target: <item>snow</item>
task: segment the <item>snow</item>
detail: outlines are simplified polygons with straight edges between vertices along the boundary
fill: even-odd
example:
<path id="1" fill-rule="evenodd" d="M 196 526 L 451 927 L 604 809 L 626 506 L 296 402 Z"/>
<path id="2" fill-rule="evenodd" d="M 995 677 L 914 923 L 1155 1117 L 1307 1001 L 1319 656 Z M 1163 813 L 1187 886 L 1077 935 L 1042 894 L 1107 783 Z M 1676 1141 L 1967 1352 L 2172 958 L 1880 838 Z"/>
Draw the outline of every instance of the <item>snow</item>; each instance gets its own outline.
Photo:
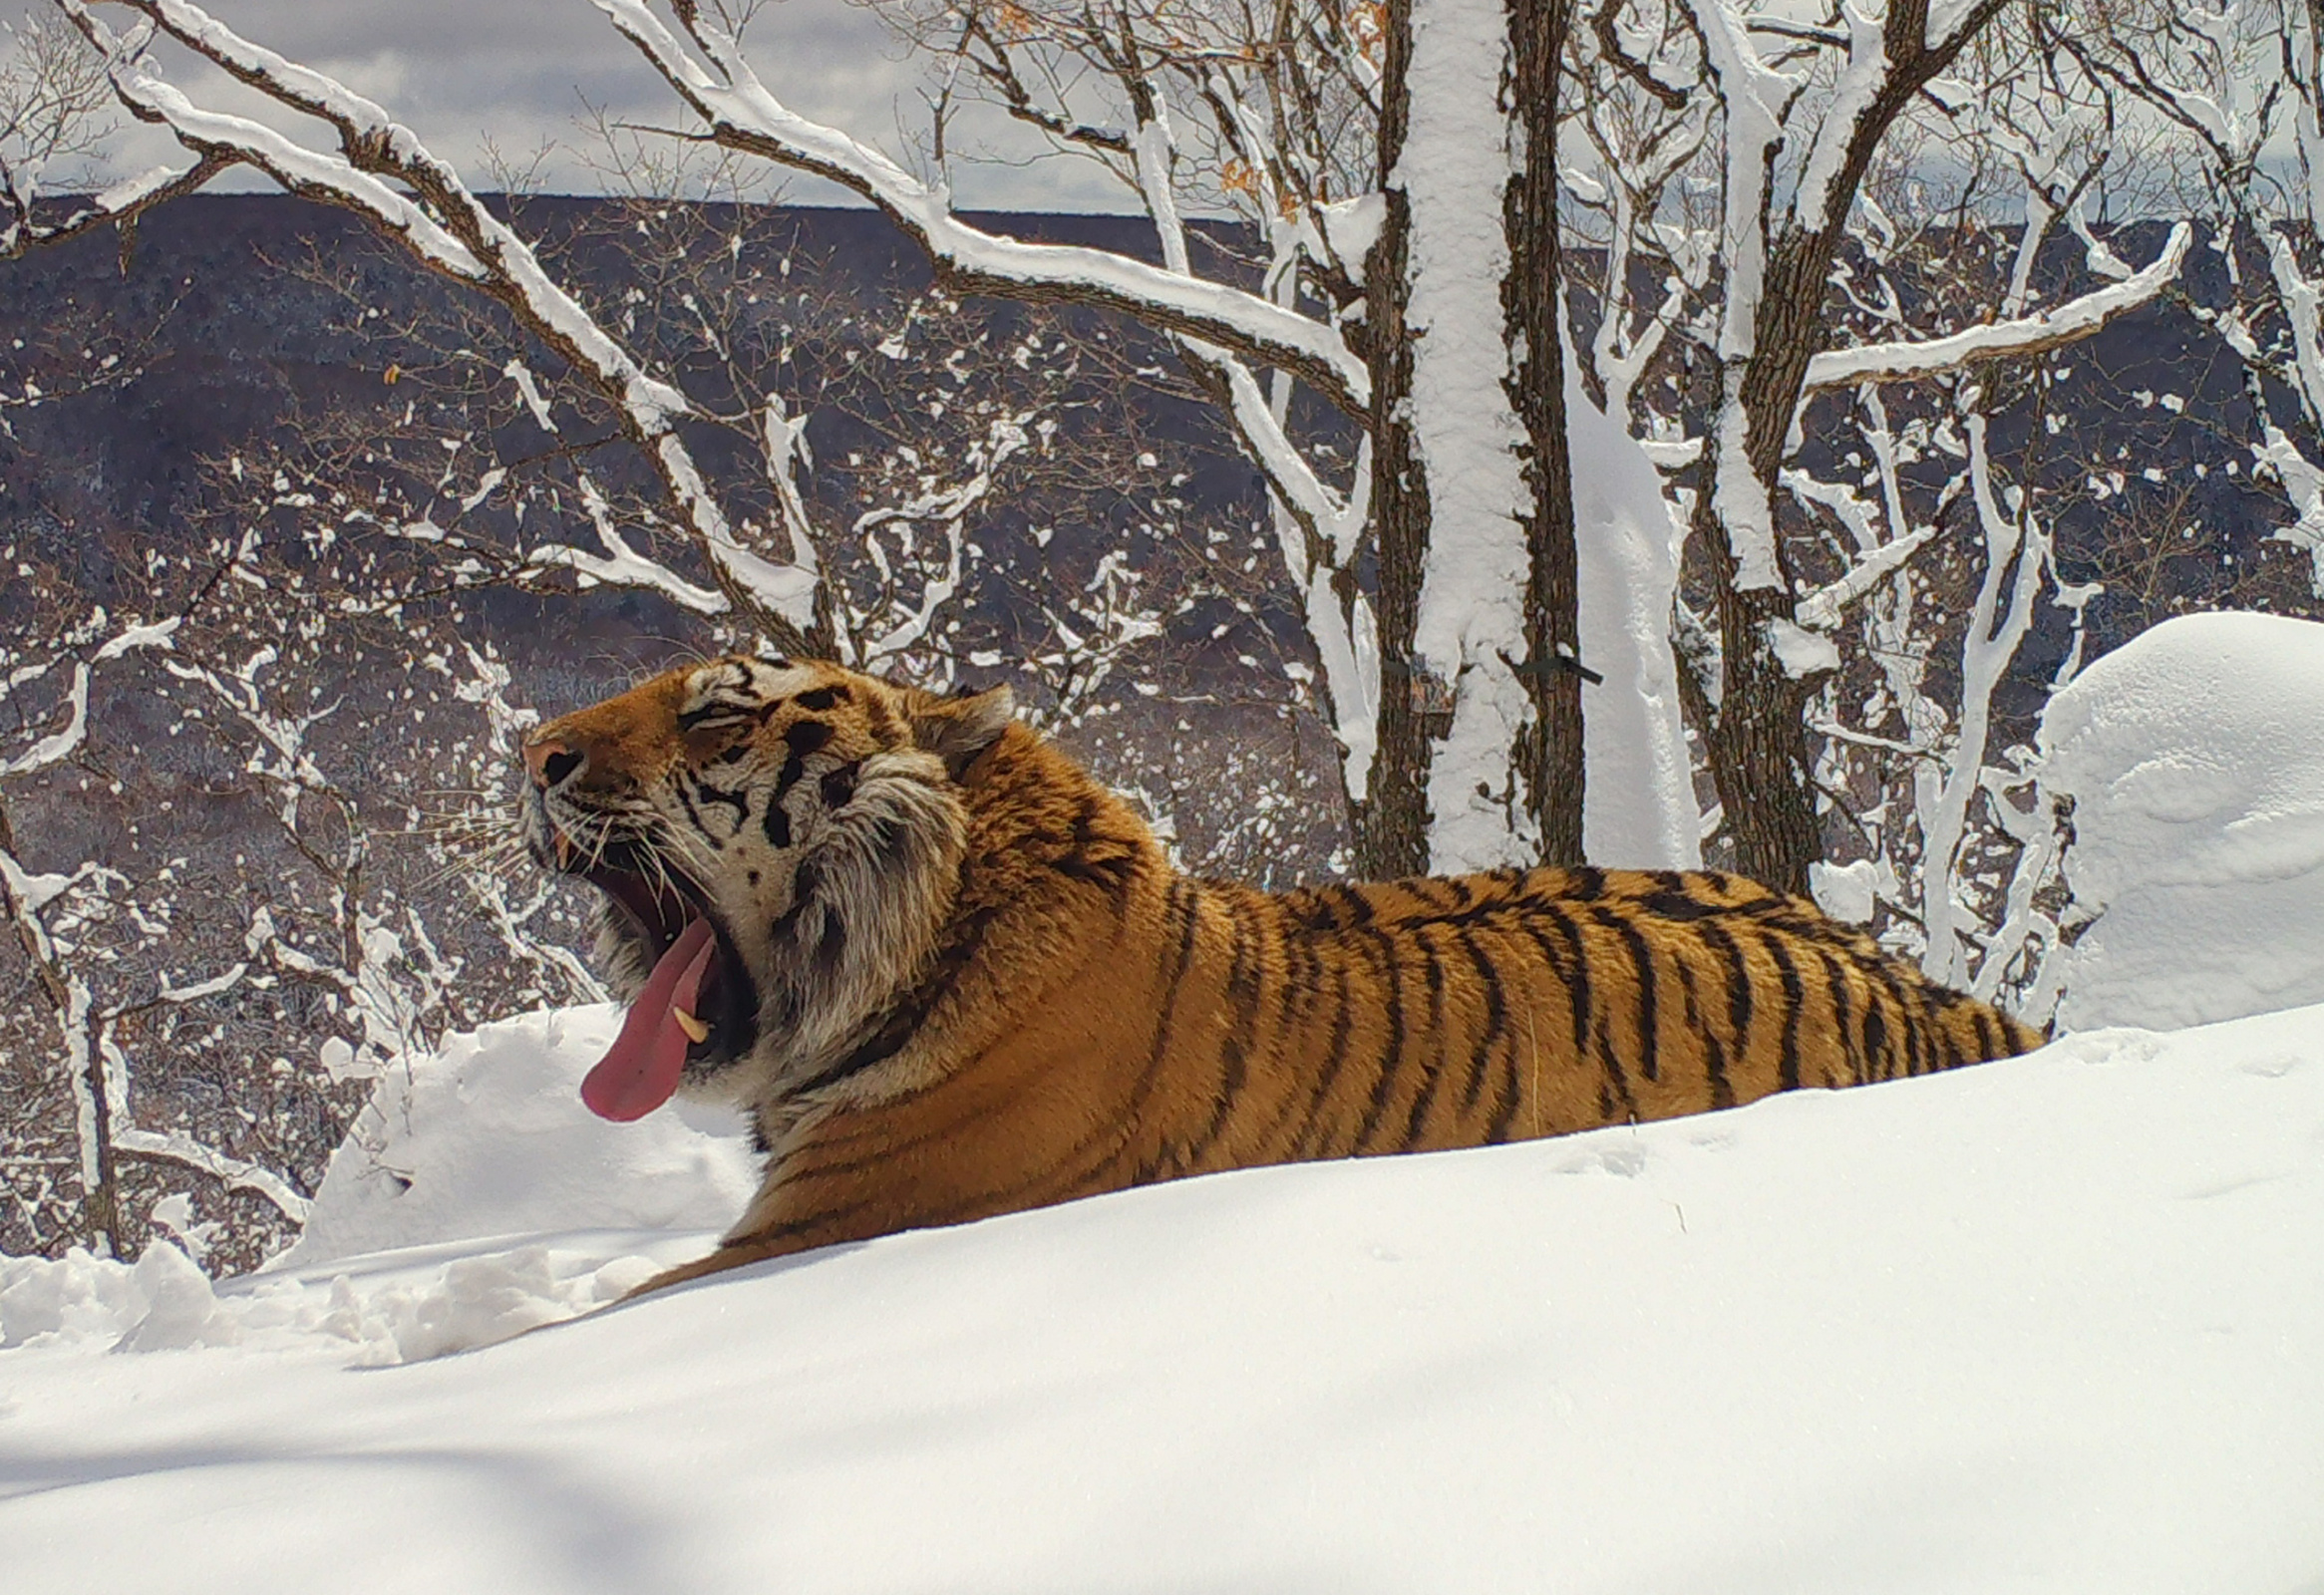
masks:
<path id="1" fill-rule="evenodd" d="M 1832 673 L 1840 668 L 1840 660 L 1836 644 L 1828 634 L 1812 631 L 1780 617 L 1765 623 L 1771 648 L 1789 676 L 1796 680 L 1804 680 L 1812 676 Z"/>
<path id="2" fill-rule="evenodd" d="M 1835 865 L 1822 861 L 1811 863 L 1809 872 L 1812 893 L 1819 907 L 1833 919 L 1850 924 L 1870 924 L 1876 910 L 1879 868 L 1871 859 L 1859 859 L 1844 865 Z"/>
<path id="3" fill-rule="evenodd" d="M 1592 862 L 1613 867 L 1700 867 L 1700 820 L 1680 705 L 1675 656 L 1669 642 L 1680 531 L 1652 463 L 1630 434 L 1590 403 L 1568 361 L 1566 411 L 1577 551 L 1579 630 L 1583 663 L 1604 677 L 1603 683 L 1584 683 L 1584 852 Z"/>
<path id="4" fill-rule="evenodd" d="M 527 1014 L 451 1038 L 440 1055 L 402 1061 L 386 1073 L 326 1171 L 302 1237 L 269 1267 L 296 1270 L 355 1255 L 487 1235 L 573 1229 L 710 1231 L 738 1217 L 760 1181 L 744 1124 L 729 1115 L 688 1106 L 629 1127 L 607 1123 L 580 1108 L 578 1081 L 607 1051 L 619 1030 L 623 1010 L 614 1004 Z"/>
<path id="5" fill-rule="evenodd" d="M 607 1299 L 691 1236 L 570 1234 L 454 1242 L 209 1286 L 171 1249 L 125 1264 L 0 1262 L 0 1526 L 10 1592 L 546 1591 L 1256 1589 L 1299 1590 L 2145 1591 L 2309 1589 L 2324 1572 L 2324 1007 L 2176 1034 L 2087 1032 L 2026 1058 L 1842 1094 L 1793 1094 L 1724 1115 L 1474 1152 L 1243 1172 L 815 1254 L 738 1273 L 465 1355 L 428 1361 Z M 494 1133 L 442 1108 L 415 1117 L 415 1155 L 441 1135 L 493 1168 L 466 1176 L 482 1192 L 564 1169 L 562 1130 L 502 1118 L 530 1091 L 478 1096 Z M 588 1016 L 498 1027 L 437 1081 L 573 1074 Z"/>
<path id="6" fill-rule="evenodd" d="M 1386 221 L 1387 209 L 1385 194 L 1372 192 L 1320 205 L 1318 213 L 1330 252 L 1353 274 L 1360 272 Z"/>
<path id="7" fill-rule="evenodd" d="M 1417 664 L 1458 690 L 1451 727 L 1432 754 L 1429 782 L 1431 869 L 1445 874 L 1525 862 L 1536 850 L 1520 803 L 1512 800 L 1510 749 L 1531 715 L 1530 697 L 1511 668 L 1528 657 L 1523 608 L 1531 568 L 1520 515 L 1531 503 L 1517 453 L 1523 434 L 1504 387 L 1511 360 L 1500 286 L 1510 264 L 1501 203 L 1510 164 L 1508 118 L 1497 99 L 1507 49 L 1504 11 L 1490 0 L 1418 0 L 1413 7 L 1410 132 L 1389 182 L 1407 196 L 1411 226 L 1408 322 L 1414 344 L 1411 398 L 1414 452 L 1425 462 L 1431 526 L 1413 647 Z"/>
<path id="8" fill-rule="evenodd" d="M 2042 727 L 2043 783 L 2053 795 L 2072 798 L 2074 836 L 2063 861 L 2076 901 L 2100 914 L 2074 948 L 2059 1022 L 2071 1030 L 2118 1024 L 2179 1027 L 2324 1000 L 2324 624 L 2255 614 L 2218 613 L 2167 620 L 2092 664 L 2048 705 Z"/>
<path id="9" fill-rule="evenodd" d="M 1843 0 L 1838 9 L 1848 31 L 1847 54 L 1813 139 L 1795 204 L 1801 227 L 1810 232 L 1823 231 L 1828 224 L 1831 193 L 1854 146 L 1861 121 L 1873 113 L 1891 70 L 1884 49 L 1884 18 Z"/>

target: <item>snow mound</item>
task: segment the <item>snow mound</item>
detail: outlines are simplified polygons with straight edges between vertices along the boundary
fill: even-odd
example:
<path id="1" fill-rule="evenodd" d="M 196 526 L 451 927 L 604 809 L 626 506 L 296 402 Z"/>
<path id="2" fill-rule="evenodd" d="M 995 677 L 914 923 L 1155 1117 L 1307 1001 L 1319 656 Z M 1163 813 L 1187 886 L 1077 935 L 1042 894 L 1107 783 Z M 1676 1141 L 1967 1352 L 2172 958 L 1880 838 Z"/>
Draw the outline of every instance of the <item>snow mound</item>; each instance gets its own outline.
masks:
<path id="1" fill-rule="evenodd" d="M 448 1038 L 442 1053 L 397 1066 L 384 1076 L 327 1169 L 301 1238 L 268 1268 L 306 1268 L 348 1256 L 475 1237 L 590 1229 L 703 1231 L 722 1228 L 739 1215 L 759 1184 L 758 1166 L 739 1117 L 677 1104 L 634 1124 L 612 1124 L 589 1114 L 578 1097 L 579 1081 L 614 1040 L 622 1011 L 610 1004 L 528 1014 Z"/>
<path id="2" fill-rule="evenodd" d="M 2171 619 L 2094 663 L 2048 704 L 2041 730 L 2047 788 L 2074 798 L 2075 839 L 2064 860 L 2077 901 L 2102 912 L 2076 947 L 2058 1020 L 2068 1031 L 2123 1024 L 2167 1030 L 2324 1001 L 2324 624 L 2255 614 L 2217 613 Z"/>
<path id="3" fill-rule="evenodd" d="M 159 1241 L 133 1266 L 76 1250 L 61 1260 L 0 1258 L 0 1348 L 96 1346 L 137 1353 L 234 1346 L 326 1356 L 356 1366 L 380 1366 L 475 1349 L 611 1302 L 662 1269 L 703 1253 L 757 1190 L 758 1161 L 733 1116 L 674 1106 L 634 1124 L 613 1125 L 586 1112 L 577 1083 L 614 1038 L 621 1011 L 604 1005 L 526 1015 L 449 1038 L 440 1054 L 406 1061 L 384 1077 L 331 1162 L 300 1240 L 254 1277 L 213 1284 L 177 1246 Z"/>
<path id="4" fill-rule="evenodd" d="M 405 1061 L 383 1078 L 329 1166 L 300 1240 L 255 1276 L 213 1284 L 176 1245 L 157 1241 L 134 1266 L 76 1250 L 58 1261 L 0 1257 L 0 1348 L 95 1347 L 144 1352 L 229 1347 L 319 1356 L 355 1366 L 387 1366 L 485 1346 L 613 1301 L 658 1271 L 705 1252 L 758 1188 L 758 1161 L 733 1116 L 676 1105 L 629 1125 L 601 1121 L 579 1103 L 578 1084 L 618 1031 L 620 1010 L 603 1005 L 525 1015 L 449 1038 L 440 1054 Z"/>

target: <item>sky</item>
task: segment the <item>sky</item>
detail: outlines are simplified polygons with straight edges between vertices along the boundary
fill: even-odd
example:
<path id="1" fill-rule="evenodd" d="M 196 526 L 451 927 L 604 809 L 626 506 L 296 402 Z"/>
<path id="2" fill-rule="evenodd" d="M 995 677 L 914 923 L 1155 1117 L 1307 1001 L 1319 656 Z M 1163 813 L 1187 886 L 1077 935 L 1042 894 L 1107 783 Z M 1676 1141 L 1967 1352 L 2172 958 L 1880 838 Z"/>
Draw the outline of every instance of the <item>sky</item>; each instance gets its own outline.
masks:
<path id="1" fill-rule="evenodd" d="M 204 0 L 206 9 L 246 38 L 335 78 L 382 104 L 478 185 L 492 186 L 493 154 L 522 165 L 547 149 L 532 185 L 550 191 L 592 191 L 603 184 L 577 154 L 584 103 L 604 107 L 623 120 L 673 126 L 677 105 L 653 71 L 589 0 Z M 906 155 L 905 129 L 924 129 L 923 70 L 870 10 L 844 0 L 769 0 L 749 34 L 752 58 L 768 85 L 800 114 L 834 125 L 902 160 Z M 956 164 L 951 174 L 959 204 L 972 208 L 1122 210 L 1122 190 L 1088 163 L 1045 160 L 1031 170 L 1021 160 Z M 250 113 L 256 102 L 221 75 L 181 53 L 161 52 L 169 76 L 203 104 Z M 181 158 L 166 137 L 143 129 L 130 132 L 116 163 L 131 170 Z M 812 178 L 790 177 L 781 197 L 801 203 L 848 202 L 839 190 Z M 996 117 L 982 136 L 1017 158 L 1033 153 Z"/>

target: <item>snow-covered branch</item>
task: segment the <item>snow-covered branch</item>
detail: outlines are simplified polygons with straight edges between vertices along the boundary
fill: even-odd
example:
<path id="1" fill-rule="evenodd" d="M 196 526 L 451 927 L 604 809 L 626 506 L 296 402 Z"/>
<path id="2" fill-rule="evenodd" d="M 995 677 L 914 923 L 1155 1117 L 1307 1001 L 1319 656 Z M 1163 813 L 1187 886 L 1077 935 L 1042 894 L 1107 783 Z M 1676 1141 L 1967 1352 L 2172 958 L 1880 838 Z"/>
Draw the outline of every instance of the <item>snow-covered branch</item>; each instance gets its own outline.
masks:
<path id="1" fill-rule="evenodd" d="M 2039 314 L 1992 323 L 1930 340 L 1877 343 L 1824 352 L 1810 360 L 1805 392 L 1878 382 L 1895 382 L 1922 379 L 1979 362 L 2031 356 L 2066 346 L 2095 334 L 2117 317 L 2153 303 L 2178 274 L 2193 235 L 2188 223 L 2176 222 L 2156 261 L 2130 278 L 2095 289 Z"/>
<path id="2" fill-rule="evenodd" d="M 113 1144 L 117 1151 L 133 1157 L 175 1164 L 214 1178 L 230 1190 L 245 1190 L 264 1199 L 293 1224 L 304 1224 L 311 1202 L 296 1192 L 281 1176 L 251 1161 L 226 1155 L 180 1131 L 150 1131 L 131 1128 L 115 1130 Z"/>
<path id="3" fill-rule="evenodd" d="M 116 37 L 82 0 L 56 0 L 106 60 L 115 94 L 134 117 L 166 128 L 199 157 L 248 164 L 294 192 L 352 209 L 407 247 L 425 266 L 491 294 L 607 399 L 660 480 L 665 496 L 716 579 L 725 601 L 788 645 L 803 646 L 815 622 L 816 571 L 765 557 L 743 546 L 677 430 L 696 407 L 672 384 L 648 371 L 551 276 L 525 241 L 482 203 L 452 167 L 377 105 L 318 73 L 243 39 L 185 0 L 123 0 L 159 29 L 277 105 L 326 124 L 337 137 L 338 152 L 315 151 L 250 119 L 202 109 L 163 79 L 138 40 Z"/>
<path id="4" fill-rule="evenodd" d="M 871 201 L 919 243 L 951 289 L 1043 302 L 1081 303 L 1117 310 L 1160 329 L 1197 338 L 1293 373 L 1344 410 L 1360 413 L 1370 401 L 1370 375 L 1335 329 L 1257 294 L 1100 249 L 1024 242 L 969 226 L 952 212 L 948 196 L 930 188 L 882 154 L 835 130 L 810 121 L 785 106 L 758 77 L 735 40 L 715 19 L 689 3 L 675 8 L 692 50 L 641 0 L 594 0 L 703 121 L 720 145 L 834 180 Z"/>

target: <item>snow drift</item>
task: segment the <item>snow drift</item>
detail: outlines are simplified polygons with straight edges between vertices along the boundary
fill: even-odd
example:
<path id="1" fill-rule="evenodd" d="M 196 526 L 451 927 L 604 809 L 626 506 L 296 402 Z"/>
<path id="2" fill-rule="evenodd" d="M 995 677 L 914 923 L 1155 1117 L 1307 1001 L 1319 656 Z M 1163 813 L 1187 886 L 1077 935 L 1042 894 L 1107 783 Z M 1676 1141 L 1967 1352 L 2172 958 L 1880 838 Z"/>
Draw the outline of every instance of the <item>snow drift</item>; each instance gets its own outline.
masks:
<path id="1" fill-rule="evenodd" d="M 2167 620 L 2092 664 L 2047 706 L 2041 733 L 2047 789 L 2073 798 L 2075 836 L 2064 863 L 2076 901 L 2100 914 L 2075 948 L 2058 1019 L 2070 1031 L 2117 1024 L 2169 1029 L 2324 1001 L 2324 624 L 2255 614 L 2215 613 Z"/>
<path id="2" fill-rule="evenodd" d="M 605 1299 L 705 1233 L 503 1236 L 295 1268 L 210 1288 L 180 1262 L 0 1264 L 0 1305 L 18 1349 L 0 1353 L 0 1534 L 10 1595 L 60 1591 L 761 1591 L 1205 1589 L 1440 1591 L 2307 1591 L 2324 1581 L 2324 1008 L 2171 1035 L 2103 1031 L 1973 1070 L 1836 1094 L 1795 1093 L 1728 1114 L 1482 1151 L 1241 1172 L 767 1264 L 467 1355 L 350 1376 L 343 1368 L 485 1343 Z M 571 1124 L 467 1147 L 510 1181 L 594 1122 L 571 1095 L 603 1035 L 536 1017 L 483 1039 L 458 1077 L 488 1102 L 492 1072 L 564 1081 Z M 30 1332 L 32 1300 L 70 1276 L 117 1301 L 82 1300 L 80 1327 Z M 427 1225 L 458 1222 L 449 1194 Z"/>
<path id="3" fill-rule="evenodd" d="M 623 1020 L 616 1005 L 596 1005 L 517 1018 L 452 1037 L 439 1056 L 408 1061 L 384 1076 L 327 1169 L 300 1240 L 271 1266 L 299 1269 L 358 1254 L 496 1234 L 570 1229 L 712 1230 L 740 1215 L 759 1179 L 740 1117 L 684 1105 L 635 1125 L 613 1125 L 578 1110 L 575 1069 L 605 1054 Z"/>

